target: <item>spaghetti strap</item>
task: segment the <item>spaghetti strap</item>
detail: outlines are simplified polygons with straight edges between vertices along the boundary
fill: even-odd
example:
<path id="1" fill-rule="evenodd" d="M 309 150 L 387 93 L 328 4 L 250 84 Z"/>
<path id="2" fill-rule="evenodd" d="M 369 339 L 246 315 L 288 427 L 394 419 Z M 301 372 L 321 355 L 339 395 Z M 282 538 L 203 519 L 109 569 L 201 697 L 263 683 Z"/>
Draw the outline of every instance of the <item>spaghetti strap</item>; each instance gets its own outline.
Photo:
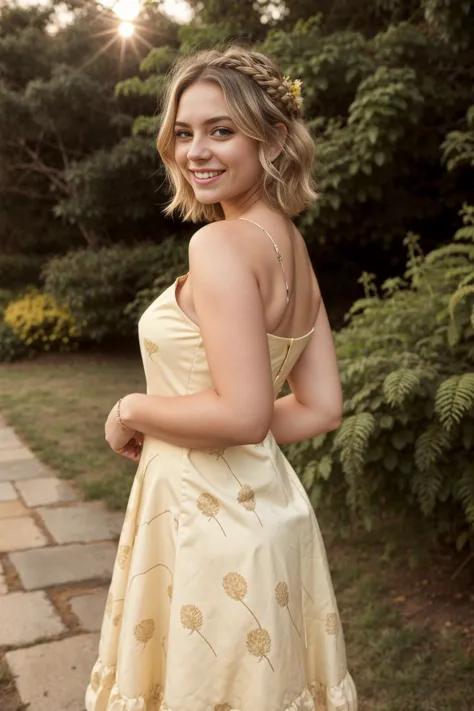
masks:
<path id="1" fill-rule="evenodd" d="M 282 270 L 285 282 L 286 289 L 286 293 L 287 305 L 290 299 L 289 287 L 283 265 L 283 259 L 278 247 L 278 246 L 268 231 L 258 223 L 250 219 L 241 217 L 236 219 L 246 221 L 255 225 L 265 232 L 272 242 L 274 249 Z"/>

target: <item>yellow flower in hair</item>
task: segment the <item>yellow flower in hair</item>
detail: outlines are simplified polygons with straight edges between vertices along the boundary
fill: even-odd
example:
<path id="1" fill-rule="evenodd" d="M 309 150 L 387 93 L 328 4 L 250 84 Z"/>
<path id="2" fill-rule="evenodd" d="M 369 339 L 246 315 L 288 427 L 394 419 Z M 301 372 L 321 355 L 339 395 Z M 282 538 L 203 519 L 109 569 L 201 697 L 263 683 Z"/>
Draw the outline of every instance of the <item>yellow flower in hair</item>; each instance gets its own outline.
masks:
<path id="1" fill-rule="evenodd" d="M 292 98 L 293 102 L 297 109 L 300 109 L 303 103 L 303 98 L 301 94 L 302 81 L 298 79 L 292 81 L 289 76 L 284 76 L 284 84 Z"/>

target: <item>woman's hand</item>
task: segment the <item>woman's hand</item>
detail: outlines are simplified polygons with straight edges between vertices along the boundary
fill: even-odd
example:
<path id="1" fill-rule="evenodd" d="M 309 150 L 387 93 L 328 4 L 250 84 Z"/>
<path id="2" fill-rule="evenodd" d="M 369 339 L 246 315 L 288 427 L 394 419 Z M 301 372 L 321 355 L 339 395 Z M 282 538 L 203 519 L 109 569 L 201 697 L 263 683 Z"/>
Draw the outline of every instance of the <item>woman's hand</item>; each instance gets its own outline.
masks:
<path id="1" fill-rule="evenodd" d="M 105 424 L 105 438 L 112 450 L 119 454 L 135 461 L 140 459 L 143 442 L 143 434 L 137 431 L 131 430 L 122 426 L 117 417 L 117 404 L 115 404 L 109 414 Z"/>

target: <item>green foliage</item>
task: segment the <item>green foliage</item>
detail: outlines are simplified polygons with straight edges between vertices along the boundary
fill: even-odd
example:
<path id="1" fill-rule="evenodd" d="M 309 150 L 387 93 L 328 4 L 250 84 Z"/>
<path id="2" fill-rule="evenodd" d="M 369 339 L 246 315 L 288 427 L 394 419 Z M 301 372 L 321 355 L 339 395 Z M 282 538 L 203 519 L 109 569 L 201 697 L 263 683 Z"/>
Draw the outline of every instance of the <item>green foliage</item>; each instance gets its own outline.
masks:
<path id="1" fill-rule="evenodd" d="M 139 292 L 152 286 L 158 275 L 162 283 L 167 285 L 182 271 L 186 258 L 186 248 L 170 238 L 159 245 L 147 244 L 132 247 L 120 246 L 100 249 L 96 251 L 82 250 L 51 260 L 44 269 L 45 289 L 62 302 L 67 303 L 76 318 L 80 338 L 99 342 L 108 337 L 133 337 L 136 331 L 136 321 L 125 308 L 133 302 Z"/>
<path id="2" fill-rule="evenodd" d="M 13 330 L 7 323 L 0 322 L 0 362 L 12 362 L 17 360 L 21 360 L 28 357 L 32 352 L 29 348 Z"/>
<path id="3" fill-rule="evenodd" d="M 72 313 L 68 307 L 57 303 L 51 295 L 32 290 L 23 296 L 9 303 L 4 312 L 4 320 L 18 338 L 32 351 L 58 351 L 63 352 L 73 350 L 77 344 L 77 329 Z"/>
<path id="4" fill-rule="evenodd" d="M 339 430 L 304 444 L 288 446 L 288 454 L 309 491 L 312 502 L 318 505 L 323 497 L 340 498 L 343 491 L 351 510 L 363 516 L 367 526 L 378 511 L 402 513 L 419 510 L 431 519 L 437 531 L 462 535 L 467 543 L 466 526 L 474 533 L 474 470 L 472 456 L 474 435 L 474 207 L 466 207 L 462 211 L 464 226 L 458 230 L 451 243 L 423 255 L 415 235 L 406 235 L 408 261 L 404 277 L 386 280 L 378 293 L 371 275 L 362 276 L 366 296 L 353 304 L 347 316 L 347 324 L 335 337 L 344 394 L 344 420 Z M 324 461 L 324 472 L 330 471 L 328 485 L 319 465 Z"/>

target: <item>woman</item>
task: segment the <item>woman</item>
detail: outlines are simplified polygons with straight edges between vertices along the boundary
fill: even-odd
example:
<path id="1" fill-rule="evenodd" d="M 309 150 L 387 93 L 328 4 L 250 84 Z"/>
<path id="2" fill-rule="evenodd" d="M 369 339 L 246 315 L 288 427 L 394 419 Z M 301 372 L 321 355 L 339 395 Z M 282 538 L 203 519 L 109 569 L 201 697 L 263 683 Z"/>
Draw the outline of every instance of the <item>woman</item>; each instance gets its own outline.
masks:
<path id="1" fill-rule="evenodd" d="M 158 144 L 174 192 L 167 213 L 179 211 L 185 220 L 208 221 L 189 241 L 189 271 L 156 299 L 139 320 L 139 333 L 148 394 L 128 394 L 113 407 L 106 424 L 106 439 L 115 452 L 137 458 L 143 438 L 139 467 L 131 492 L 103 623 L 99 652 L 86 695 L 86 711 L 357 711 L 356 689 L 346 667 L 343 637 L 323 545 L 314 513 L 301 484 L 277 445 L 302 440 L 339 427 L 343 399 L 328 318 L 303 240 L 291 220 L 316 198 L 310 178 L 314 146 L 301 118 L 300 82 L 284 78 L 274 64 L 262 55 L 233 46 L 224 53 L 210 50 L 179 62 L 170 78 Z M 287 379 L 293 394 L 274 401 Z"/>

